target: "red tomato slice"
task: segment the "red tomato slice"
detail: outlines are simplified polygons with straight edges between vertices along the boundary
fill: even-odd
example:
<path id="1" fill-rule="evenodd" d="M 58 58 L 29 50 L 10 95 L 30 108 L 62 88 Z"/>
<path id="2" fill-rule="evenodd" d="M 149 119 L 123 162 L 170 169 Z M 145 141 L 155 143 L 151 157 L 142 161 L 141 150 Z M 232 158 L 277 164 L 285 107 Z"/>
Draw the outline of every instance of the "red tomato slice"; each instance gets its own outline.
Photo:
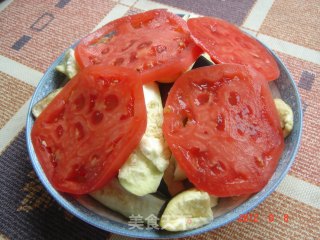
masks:
<path id="1" fill-rule="evenodd" d="M 119 66 L 123 66 L 134 69 L 141 74 L 141 78 L 144 83 L 152 81 L 169 82 L 173 81 L 193 64 L 202 51 L 192 40 L 186 22 L 181 18 L 164 10 L 154 10 L 121 18 L 111 22 L 82 39 L 75 50 L 76 59 L 81 68 L 94 64 L 105 64 Z"/>
<path id="2" fill-rule="evenodd" d="M 199 18 L 195 18 L 188 20 L 188 26 L 195 42 L 205 51 L 207 52 L 215 63 L 235 63 L 253 67 L 257 71 L 261 73 L 267 80 L 271 81 L 276 79 L 280 76 L 280 71 L 276 62 L 267 49 L 256 40 L 243 32 L 235 26 L 221 19 L 209 17 L 203 17 Z"/>
<path id="3" fill-rule="evenodd" d="M 31 135 L 33 145 L 40 163 L 49 180 L 57 190 L 75 194 L 84 194 L 100 188 L 116 175 L 119 169 L 139 143 L 146 127 L 146 111 L 141 81 L 135 71 L 119 67 L 108 67 L 100 65 L 89 67 L 83 70 L 70 81 L 42 113 L 35 122 Z"/>
<path id="4" fill-rule="evenodd" d="M 267 82 L 264 77 L 252 70 L 248 70 L 245 66 L 234 64 L 220 64 L 218 65 L 199 68 L 186 73 L 177 79 L 169 93 L 165 108 L 163 129 L 166 141 L 180 165 L 186 173 L 187 177 L 196 187 L 214 195 L 222 197 L 254 193 L 260 191 L 268 181 L 273 173 L 284 148 L 284 142 L 279 119 Z"/>

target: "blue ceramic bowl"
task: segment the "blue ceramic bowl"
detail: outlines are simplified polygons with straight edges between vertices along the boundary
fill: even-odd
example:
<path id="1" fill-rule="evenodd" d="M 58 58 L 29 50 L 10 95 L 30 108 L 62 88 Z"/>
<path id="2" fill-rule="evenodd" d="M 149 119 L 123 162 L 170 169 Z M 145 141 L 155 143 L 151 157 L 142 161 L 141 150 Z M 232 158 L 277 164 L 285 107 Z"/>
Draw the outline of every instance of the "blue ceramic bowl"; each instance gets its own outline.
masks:
<path id="1" fill-rule="evenodd" d="M 60 63 L 64 56 L 64 53 L 51 65 L 39 83 L 32 98 L 28 112 L 26 127 L 26 137 L 28 150 L 34 169 L 42 183 L 55 200 L 62 206 L 72 214 L 86 222 L 103 230 L 114 233 L 131 237 L 142 238 L 176 238 L 185 237 L 206 232 L 220 227 L 230 222 L 235 220 L 242 214 L 249 212 L 263 201 L 267 196 L 273 192 L 287 173 L 294 160 L 298 150 L 302 129 L 302 111 L 300 98 L 295 83 L 286 67 L 282 62 L 274 53 L 270 51 L 278 63 L 281 73 L 279 78 L 271 84 L 276 95 L 280 93 L 282 99 L 292 107 L 294 115 L 294 127 L 292 132 L 285 141 L 286 146 L 277 168 L 269 182 L 259 193 L 249 196 L 226 198 L 220 199 L 219 203 L 214 214 L 215 218 L 210 224 L 197 229 L 181 232 L 169 232 L 161 230 L 141 230 L 137 229 L 129 230 L 128 221 L 116 213 L 105 208 L 93 199 L 87 196 L 82 197 L 76 200 L 67 194 L 61 193 L 55 190 L 48 180 L 35 154 L 30 135 L 34 120 L 31 111 L 32 106 L 59 86 L 65 77 L 55 71 L 55 67 Z"/>

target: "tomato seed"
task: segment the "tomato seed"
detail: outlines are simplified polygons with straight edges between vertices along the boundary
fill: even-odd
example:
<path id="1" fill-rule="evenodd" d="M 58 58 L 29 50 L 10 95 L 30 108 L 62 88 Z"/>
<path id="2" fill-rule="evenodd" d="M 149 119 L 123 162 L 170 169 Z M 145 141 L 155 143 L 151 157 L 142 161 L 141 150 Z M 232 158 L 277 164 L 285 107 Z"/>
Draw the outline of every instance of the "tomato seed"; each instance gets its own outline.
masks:
<path id="1" fill-rule="evenodd" d="M 191 83 L 193 87 L 197 88 L 197 90 L 202 91 L 208 90 L 209 87 L 212 87 L 211 84 L 210 85 L 207 81 L 206 83 L 205 80 L 201 80 L 203 81 L 192 81 Z"/>
<path id="2" fill-rule="evenodd" d="M 91 112 L 95 106 L 95 104 L 97 97 L 96 95 L 90 95 L 89 100 L 89 108 L 88 112 Z"/>
<path id="3" fill-rule="evenodd" d="M 140 68 L 136 68 L 136 71 L 140 73 L 143 72 L 144 68 L 143 70 L 143 66 L 138 67 Z"/>
<path id="4" fill-rule="evenodd" d="M 238 181 L 240 180 L 241 181 L 247 181 L 248 180 L 248 176 L 247 175 L 240 172 L 237 173 L 237 177 L 234 179 Z"/>
<path id="5" fill-rule="evenodd" d="M 140 49 L 138 50 L 143 49 L 149 47 L 152 43 L 152 41 L 147 41 L 149 42 L 144 42 L 138 45 L 137 49 Z"/>
<path id="6" fill-rule="evenodd" d="M 225 167 L 221 161 L 219 161 L 216 163 L 211 167 L 210 168 L 211 170 L 214 174 L 218 175 L 224 172 L 225 171 Z"/>
<path id="7" fill-rule="evenodd" d="M 51 147 L 46 147 L 46 149 L 47 153 L 51 155 L 53 152 Z"/>
<path id="8" fill-rule="evenodd" d="M 98 77 L 96 81 L 100 84 L 98 85 L 105 87 L 109 87 L 110 85 L 110 81 L 107 79 L 102 78 L 104 77 L 99 77 L 99 79 Z"/>
<path id="9" fill-rule="evenodd" d="M 78 111 L 82 110 L 85 104 L 85 99 L 83 95 L 82 94 L 78 96 L 74 102 L 75 106 L 75 110 Z"/>
<path id="10" fill-rule="evenodd" d="M 120 120 L 125 120 L 133 116 L 134 114 L 134 97 L 131 97 L 127 105 L 127 114 L 123 115 L 121 115 Z"/>
<path id="11" fill-rule="evenodd" d="M 57 122 L 63 119 L 64 117 L 65 109 L 64 107 L 61 109 L 59 109 L 53 114 L 52 119 L 54 120 L 51 120 L 51 119 L 47 121 L 48 123 Z"/>
<path id="12" fill-rule="evenodd" d="M 230 92 L 228 100 L 229 102 L 232 106 L 237 105 L 240 101 L 240 97 L 238 93 L 236 92 Z"/>
<path id="13" fill-rule="evenodd" d="M 81 180 L 85 180 L 82 178 L 85 178 L 87 172 L 84 166 L 79 166 L 75 168 L 74 171 L 76 172 L 74 172 L 78 180 L 83 181 Z"/>
<path id="14" fill-rule="evenodd" d="M 118 97 L 114 95 L 110 95 L 106 96 L 104 104 L 105 104 L 105 109 L 106 111 L 110 111 L 114 109 L 118 106 L 119 102 Z"/>
<path id="15" fill-rule="evenodd" d="M 262 157 L 263 157 L 264 162 L 268 162 L 272 160 L 272 155 L 271 157 L 270 153 L 265 153 L 267 152 L 263 153 Z"/>
<path id="16" fill-rule="evenodd" d="M 99 64 L 103 61 L 101 59 L 95 56 L 89 56 L 89 58 L 90 62 L 94 65 L 95 64 Z"/>
<path id="17" fill-rule="evenodd" d="M 217 124 L 216 128 L 221 131 L 224 131 L 225 127 L 224 117 L 220 114 L 219 114 L 217 118 Z"/>
<path id="18" fill-rule="evenodd" d="M 130 40 L 129 44 L 120 50 L 123 51 L 124 51 L 130 48 L 136 41 L 137 40 Z"/>
<path id="19" fill-rule="evenodd" d="M 254 157 L 255 164 L 260 168 L 263 168 L 265 165 L 263 159 L 260 157 Z"/>
<path id="20" fill-rule="evenodd" d="M 217 29 L 216 25 L 210 25 L 209 28 L 212 33 L 216 33 Z"/>
<path id="21" fill-rule="evenodd" d="M 130 60 L 129 61 L 130 63 L 135 61 L 137 58 L 137 52 L 131 52 L 130 55 Z"/>
<path id="22" fill-rule="evenodd" d="M 208 102 L 209 100 L 209 94 L 205 93 L 198 95 L 198 97 L 196 99 L 197 103 L 196 101 L 196 105 L 197 105 L 199 106 L 204 104 Z"/>
<path id="23" fill-rule="evenodd" d="M 261 57 L 257 54 L 253 52 L 249 52 L 250 54 L 251 55 L 256 58 L 260 58 Z"/>
<path id="24" fill-rule="evenodd" d="M 97 165 L 99 161 L 97 160 L 99 160 L 99 156 L 95 154 L 95 155 L 92 156 L 90 164 L 92 168 L 93 167 L 97 166 Z"/>
<path id="25" fill-rule="evenodd" d="M 147 68 L 151 68 L 154 67 L 154 66 L 153 62 L 151 62 L 147 64 Z"/>
<path id="26" fill-rule="evenodd" d="M 243 130 L 238 128 L 237 131 L 239 135 L 244 136 L 244 131 Z"/>
<path id="27" fill-rule="evenodd" d="M 159 53 L 159 54 L 167 50 L 167 47 L 163 45 L 158 45 L 154 47 L 157 53 Z"/>
<path id="28" fill-rule="evenodd" d="M 75 125 L 75 136 L 77 140 L 81 140 L 84 136 L 84 129 L 81 123 L 79 122 L 78 121 Z"/>
<path id="29" fill-rule="evenodd" d="M 54 153 L 50 155 L 50 159 L 51 163 L 54 168 L 57 167 L 58 163 L 57 162 L 56 156 Z"/>
<path id="30" fill-rule="evenodd" d="M 182 27 L 178 26 L 172 29 L 175 30 L 173 31 L 180 33 L 184 33 L 184 29 Z"/>
<path id="31" fill-rule="evenodd" d="M 114 66 L 118 66 L 122 64 L 124 62 L 124 58 L 117 58 L 113 64 Z"/>
<path id="32" fill-rule="evenodd" d="M 47 146 L 47 145 L 46 141 L 41 139 L 40 137 L 39 140 L 39 141 L 42 147 L 42 148 L 46 148 Z"/>
<path id="33" fill-rule="evenodd" d="M 62 126 L 60 124 L 56 129 L 56 134 L 59 139 L 63 134 L 64 131 Z"/>
<path id="34" fill-rule="evenodd" d="M 179 47 L 181 48 L 185 48 L 186 46 L 185 42 L 181 41 L 179 43 Z"/>
<path id="35" fill-rule="evenodd" d="M 242 119 L 253 113 L 252 108 L 248 105 L 246 105 L 241 111 L 239 114 L 239 115 L 241 118 Z"/>
<path id="36" fill-rule="evenodd" d="M 92 118 L 91 119 L 93 124 L 98 124 L 102 121 L 104 116 L 103 113 L 100 112 L 100 111 L 96 111 L 92 114 Z"/>
<path id="37" fill-rule="evenodd" d="M 178 97 L 178 102 L 181 108 L 182 109 L 186 109 L 187 107 L 187 105 L 185 101 L 184 101 L 182 96 L 180 94 Z"/>
<path id="38" fill-rule="evenodd" d="M 184 117 L 182 120 L 182 124 L 184 128 L 185 127 L 188 121 L 188 117 Z"/>
<path id="39" fill-rule="evenodd" d="M 108 53 L 110 50 L 108 47 L 106 48 L 105 48 L 101 51 L 101 55 L 102 53 L 103 55 Z"/>

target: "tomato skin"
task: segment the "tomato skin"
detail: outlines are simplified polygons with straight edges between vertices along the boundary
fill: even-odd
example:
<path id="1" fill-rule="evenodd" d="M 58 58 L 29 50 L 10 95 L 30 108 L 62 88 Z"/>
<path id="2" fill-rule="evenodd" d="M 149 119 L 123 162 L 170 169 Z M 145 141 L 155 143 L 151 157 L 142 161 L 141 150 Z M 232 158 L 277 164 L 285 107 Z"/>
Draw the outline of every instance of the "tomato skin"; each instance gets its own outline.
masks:
<path id="1" fill-rule="evenodd" d="M 225 197 L 259 192 L 266 184 L 272 175 L 281 156 L 284 146 L 283 135 L 281 131 L 280 121 L 266 80 L 257 72 L 244 66 L 235 64 L 221 64 L 212 66 L 199 68 L 186 73 L 177 79 L 169 93 L 165 107 L 163 129 L 165 138 L 172 152 L 189 179 L 197 188 L 219 197 Z"/>
<path id="2" fill-rule="evenodd" d="M 86 194 L 103 186 L 117 174 L 119 169 L 139 143 L 146 127 L 146 112 L 142 84 L 136 72 L 125 68 L 99 65 L 100 66 L 91 66 L 81 71 L 72 79 L 66 85 L 36 120 L 32 129 L 31 137 L 35 152 L 42 167 L 48 179 L 57 190 L 74 194 Z"/>
<path id="3" fill-rule="evenodd" d="M 208 53 L 213 61 L 218 64 L 223 63 L 232 63 L 241 64 L 252 67 L 259 72 L 269 81 L 275 80 L 279 77 L 280 73 L 279 67 L 273 57 L 264 46 L 255 39 L 247 34 L 243 33 L 239 28 L 232 24 L 219 18 L 207 17 L 202 17 L 196 18 L 189 19 L 187 23 L 194 40 L 202 49 Z"/>
<path id="4" fill-rule="evenodd" d="M 95 64 L 116 65 L 131 68 L 139 72 L 142 82 L 145 83 L 153 81 L 168 82 L 172 82 L 192 65 L 202 52 L 201 48 L 196 45 L 191 38 L 186 22 L 181 18 L 163 9 L 157 9 L 134 15 L 123 17 L 107 24 L 101 28 L 82 39 L 75 49 L 75 56 L 80 68 Z"/>

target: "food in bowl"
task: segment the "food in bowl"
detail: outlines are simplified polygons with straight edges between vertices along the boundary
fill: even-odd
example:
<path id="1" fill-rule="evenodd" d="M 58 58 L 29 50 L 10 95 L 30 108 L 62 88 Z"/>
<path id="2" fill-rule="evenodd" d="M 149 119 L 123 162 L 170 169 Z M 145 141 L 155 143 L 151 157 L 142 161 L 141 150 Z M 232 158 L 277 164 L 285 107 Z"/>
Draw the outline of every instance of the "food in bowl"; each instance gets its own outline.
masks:
<path id="1" fill-rule="evenodd" d="M 75 194 L 89 194 L 110 208 L 128 217 L 138 213 L 145 218 L 149 215 L 161 216 L 159 224 L 163 229 L 171 231 L 183 231 L 200 227 L 211 222 L 213 218 L 212 209 L 217 205 L 218 197 L 252 194 L 261 190 L 271 176 L 281 155 L 284 146 L 282 128 L 290 130 L 290 124 L 282 125 L 266 81 L 276 80 L 244 62 L 245 66 L 232 63 L 200 68 L 186 72 L 202 52 L 193 39 L 198 36 L 190 34 L 186 23 L 178 17 L 163 10 L 154 10 L 145 13 L 118 19 L 84 38 L 75 49 L 75 55 L 71 49 L 58 69 L 70 77 L 75 75 L 57 95 L 45 100 L 34 106 L 33 111 L 38 118 L 32 131 L 32 139 L 38 158 L 50 181 L 57 190 Z M 163 82 L 175 81 L 163 111 L 157 79 Z M 172 197 L 168 204 L 162 198 L 152 195 L 158 188 L 163 178 Z M 159 38 L 153 39 L 159 30 L 168 31 L 168 39 Z M 286 111 L 285 118 L 293 112 Z M 198 114 L 193 114 L 192 109 L 196 109 Z M 277 66 L 271 65 L 274 71 Z"/>

